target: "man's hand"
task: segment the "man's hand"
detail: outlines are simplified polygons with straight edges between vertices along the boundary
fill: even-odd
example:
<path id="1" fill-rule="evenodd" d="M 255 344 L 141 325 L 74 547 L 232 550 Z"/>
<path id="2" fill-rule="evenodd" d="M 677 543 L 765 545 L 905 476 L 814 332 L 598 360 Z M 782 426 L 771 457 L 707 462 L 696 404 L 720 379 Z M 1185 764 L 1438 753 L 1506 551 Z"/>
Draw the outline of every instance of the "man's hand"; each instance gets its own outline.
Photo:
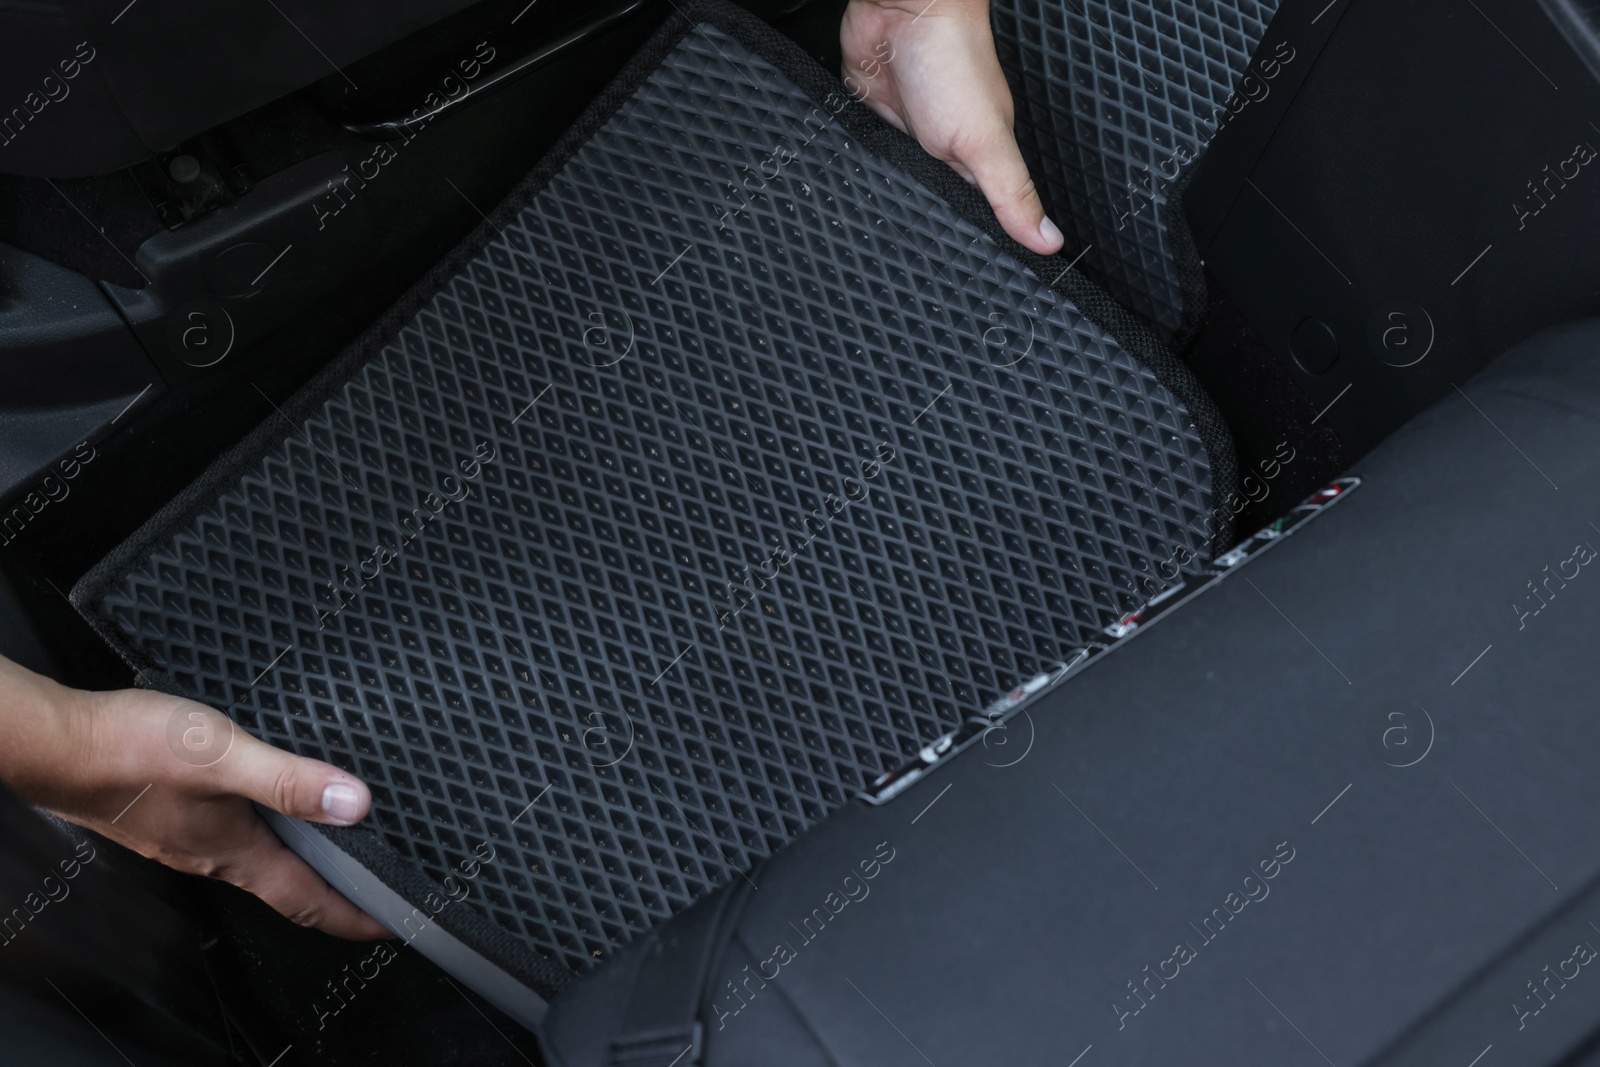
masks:
<path id="1" fill-rule="evenodd" d="M 191 701 L 141 689 L 96 693 L 68 689 L 0 658 L 0 775 L 22 798 L 178 870 L 224 880 L 253 893 L 294 922 L 346 938 L 375 939 L 393 935 L 335 891 L 280 841 L 251 807 L 254 802 L 293 817 L 335 825 L 351 825 L 367 815 L 371 798 L 365 784 L 330 765 L 282 752 L 252 737 L 214 709 Z"/>
<path id="2" fill-rule="evenodd" d="M 1015 139 L 1013 101 L 993 44 L 987 0 L 850 0 L 840 28 L 845 84 L 884 120 L 915 137 L 930 154 L 950 164 L 962 177 L 980 187 L 1005 230 L 1018 242 L 1040 254 L 1053 254 L 1063 246 L 1062 232 L 1047 218 Z"/>

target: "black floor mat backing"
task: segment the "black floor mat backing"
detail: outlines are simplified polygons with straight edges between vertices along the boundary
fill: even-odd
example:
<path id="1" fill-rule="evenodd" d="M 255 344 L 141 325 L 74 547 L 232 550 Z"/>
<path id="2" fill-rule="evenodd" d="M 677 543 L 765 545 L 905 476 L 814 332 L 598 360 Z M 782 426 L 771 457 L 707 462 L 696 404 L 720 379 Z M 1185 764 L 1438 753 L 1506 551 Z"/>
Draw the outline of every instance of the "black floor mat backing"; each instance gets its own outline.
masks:
<path id="1" fill-rule="evenodd" d="M 307 390 L 264 409 L 261 428 L 80 582 L 72 599 L 150 684 L 204 699 L 268 741 L 361 774 L 376 798 L 369 829 L 324 832 L 359 849 L 397 891 L 471 871 L 466 901 L 435 918 L 487 953 L 484 917 L 570 969 L 581 969 L 782 845 L 877 775 L 1139 604 L 1228 536 L 1212 515 L 1234 480 L 1228 433 L 1187 371 L 1062 259 L 1034 257 L 1006 239 L 975 192 L 854 101 L 794 46 L 737 10 L 709 2 L 673 19 L 554 153 L 473 236 Z"/>

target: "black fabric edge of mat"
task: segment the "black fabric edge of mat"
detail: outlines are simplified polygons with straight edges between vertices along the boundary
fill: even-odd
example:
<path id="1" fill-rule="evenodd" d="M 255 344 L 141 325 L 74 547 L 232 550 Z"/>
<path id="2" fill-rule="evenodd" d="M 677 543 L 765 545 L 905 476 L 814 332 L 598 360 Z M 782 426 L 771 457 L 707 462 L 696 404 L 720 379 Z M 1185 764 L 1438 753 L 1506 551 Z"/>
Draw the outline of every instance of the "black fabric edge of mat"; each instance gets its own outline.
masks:
<path id="1" fill-rule="evenodd" d="M 140 654 L 98 604 L 121 576 L 146 562 L 168 534 L 211 504 L 233 482 L 367 363 L 530 202 L 654 71 L 683 37 L 702 22 L 712 24 L 768 61 L 820 105 L 834 93 L 846 101 L 834 116 L 870 150 L 905 170 L 1109 334 L 1152 373 L 1189 410 L 1211 463 L 1213 507 L 1211 547 L 1220 552 L 1232 531 L 1224 509 L 1237 480 L 1232 439 L 1216 407 L 1192 373 L 1167 350 L 1154 333 L 1074 268 L 1022 247 L 1006 235 L 979 191 L 925 152 L 913 139 L 885 124 L 794 43 L 767 24 L 721 0 L 687 0 L 663 24 L 533 170 L 504 199 L 489 216 L 346 349 L 186 487 L 75 583 L 68 598 L 90 625 L 150 687 L 181 695 L 175 677 Z M 445 908 L 434 920 L 541 994 L 549 996 L 573 974 L 473 907 Z M 400 857 L 379 832 L 367 827 L 341 828 L 310 824 L 371 868 L 384 883 L 414 904 L 441 888 Z"/>

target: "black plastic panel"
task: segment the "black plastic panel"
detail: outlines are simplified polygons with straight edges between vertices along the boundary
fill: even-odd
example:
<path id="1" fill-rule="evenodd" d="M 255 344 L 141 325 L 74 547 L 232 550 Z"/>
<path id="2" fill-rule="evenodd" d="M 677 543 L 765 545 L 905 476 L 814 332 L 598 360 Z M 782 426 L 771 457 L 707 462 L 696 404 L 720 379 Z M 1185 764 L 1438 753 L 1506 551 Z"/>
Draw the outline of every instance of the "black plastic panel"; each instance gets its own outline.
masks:
<path id="1" fill-rule="evenodd" d="M 166 384 L 123 321 L 92 281 L 58 265 L 5 244 L 0 244 L 0 417 L 0 498 L 9 505 L 0 511 L 0 547 L 13 541 L 45 505 L 66 499 L 79 463 L 56 464 L 80 445 L 101 435 L 139 403 L 147 403 L 164 393 Z"/>
<path id="2" fill-rule="evenodd" d="M 1509 347 L 1540 329 L 1600 310 L 1600 250 L 1590 236 L 1600 227 L 1600 88 L 1583 56 L 1540 4 L 1493 0 L 1358 0 L 1336 3 L 1288 0 L 1274 28 L 1299 50 L 1304 82 L 1273 123 L 1278 97 L 1221 134 L 1198 172 L 1189 193 L 1208 268 L 1332 429 L 1359 455 Z M 1308 316 L 1326 324 L 1337 339 L 1338 358 L 1319 374 L 1293 360 L 1290 338 Z"/>

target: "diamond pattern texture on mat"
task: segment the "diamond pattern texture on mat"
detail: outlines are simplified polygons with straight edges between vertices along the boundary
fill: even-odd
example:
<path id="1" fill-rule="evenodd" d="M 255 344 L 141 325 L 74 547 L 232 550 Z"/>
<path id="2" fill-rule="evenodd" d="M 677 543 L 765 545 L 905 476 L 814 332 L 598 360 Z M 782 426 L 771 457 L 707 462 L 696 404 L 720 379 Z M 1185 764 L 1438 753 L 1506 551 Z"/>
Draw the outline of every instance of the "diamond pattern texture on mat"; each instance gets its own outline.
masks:
<path id="1" fill-rule="evenodd" d="M 1118 301 L 1171 333 L 1182 325 L 1183 295 L 1165 219 L 1171 184 L 1183 159 L 1197 157 L 1209 142 L 1278 5 L 1277 0 L 1178 0 L 1173 4 L 1134 0 L 995 0 L 992 11 L 997 49 L 1014 91 L 1017 137 L 1050 216 L 1087 248 L 1083 262 Z"/>
<path id="2" fill-rule="evenodd" d="M 474 879 L 470 904 L 577 970 L 731 878 L 845 801 L 859 787 L 1141 601 L 1138 579 L 1182 550 L 1204 559 L 1211 498 L 1206 452 L 1186 413 L 1146 368 L 920 185 L 864 149 L 775 69 L 714 28 L 694 30 L 552 180 L 359 371 L 272 446 L 100 601 L 130 645 L 263 739 L 353 770 L 373 787 L 375 825 L 403 855 L 440 881 L 486 842 L 496 850 Z"/>

